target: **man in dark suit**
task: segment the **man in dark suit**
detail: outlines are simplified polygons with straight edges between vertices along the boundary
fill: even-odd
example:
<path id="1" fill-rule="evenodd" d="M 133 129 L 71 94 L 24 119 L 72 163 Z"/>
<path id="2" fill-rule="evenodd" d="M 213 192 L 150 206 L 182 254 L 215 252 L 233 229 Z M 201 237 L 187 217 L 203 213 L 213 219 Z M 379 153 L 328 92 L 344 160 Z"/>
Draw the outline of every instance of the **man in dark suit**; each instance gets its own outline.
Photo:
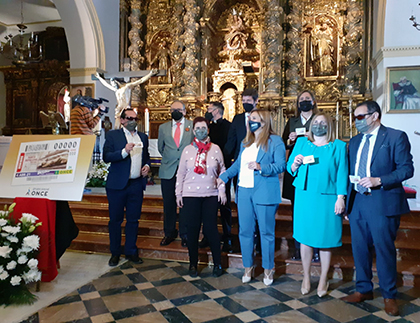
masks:
<path id="1" fill-rule="evenodd" d="M 171 106 L 171 112 L 172 120 L 159 126 L 158 143 L 158 150 L 162 156 L 161 165 L 159 169 L 159 176 L 161 180 L 161 188 L 164 206 L 164 233 L 165 235 L 160 244 L 163 246 L 170 244 L 178 235 L 176 228 L 177 208 L 175 192 L 176 174 L 183 149 L 192 142 L 194 136 L 192 129 L 192 121 L 185 119 L 186 111 L 184 103 L 180 101 L 174 101 Z M 182 215 L 182 209 L 180 209 L 179 220 L 179 235 L 182 241 L 181 243 L 183 247 L 187 247 L 187 237 L 186 224 Z"/>
<path id="2" fill-rule="evenodd" d="M 136 246 L 138 226 L 138 220 L 140 219 L 143 197 L 143 192 L 146 188 L 147 180 L 147 175 L 150 168 L 150 158 L 148 150 L 148 137 L 143 133 L 136 131 L 137 121 L 137 114 L 132 108 L 123 110 L 121 114 L 121 122 L 122 128 L 117 130 L 112 130 L 107 133 L 103 151 L 103 161 L 111 163 L 107 179 L 106 190 L 109 206 L 109 227 L 110 249 L 112 255 L 109 261 L 109 266 L 114 266 L 118 265 L 121 252 L 121 225 L 124 219 L 124 207 L 126 216 L 125 235 L 125 244 L 124 253 L 126 258 L 132 262 L 137 264 L 142 263 L 142 259 L 138 255 L 138 251 Z"/>
<path id="3" fill-rule="evenodd" d="M 258 102 L 258 93 L 255 89 L 249 88 L 243 91 L 242 96 L 242 102 L 245 112 L 237 115 L 233 118 L 231 126 L 228 134 L 228 138 L 224 150 L 225 154 L 232 156 L 235 161 L 239 153 L 242 140 L 246 137 L 246 124 L 248 121 L 248 117 L 250 113 L 256 106 Z"/>
<path id="4" fill-rule="evenodd" d="M 399 314 L 398 307 L 395 299 L 397 293 L 396 284 L 397 276 L 395 240 L 400 221 L 400 215 L 409 212 L 409 209 L 402 183 L 413 176 L 414 171 L 410 145 L 407 135 L 401 131 L 386 127 L 381 124 L 381 109 L 375 101 L 367 101 L 358 105 L 355 111 L 355 124 L 360 133 L 350 140 L 349 149 L 350 171 L 350 181 L 348 193 L 347 212 L 350 223 L 353 255 L 356 269 L 356 292 L 342 299 L 351 303 L 357 303 L 373 299 L 372 268 L 372 253 L 374 248 L 376 255 L 376 264 L 381 291 L 384 298 L 385 310 L 387 314 L 395 316 Z"/>

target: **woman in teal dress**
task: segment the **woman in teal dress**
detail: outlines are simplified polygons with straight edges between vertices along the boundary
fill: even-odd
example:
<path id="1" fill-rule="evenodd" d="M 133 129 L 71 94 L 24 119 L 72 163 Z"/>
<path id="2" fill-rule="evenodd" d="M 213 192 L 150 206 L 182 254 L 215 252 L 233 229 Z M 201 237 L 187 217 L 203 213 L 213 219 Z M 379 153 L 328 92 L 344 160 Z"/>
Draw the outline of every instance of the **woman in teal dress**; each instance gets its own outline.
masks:
<path id="1" fill-rule="evenodd" d="M 322 297 L 327 294 L 328 286 L 327 276 L 331 261 L 331 249 L 342 245 L 341 239 L 342 233 L 342 214 L 345 209 L 345 195 L 347 190 L 348 170 L 346 147 L 346 143 L 340 140 L 335 139 L 333 123 L 331 117 L 324 113 L 319 113 L 313 119 L 310 125 L 308 138 L 304 137 L 298 139 L 287 164 L 287 169 L 290 174 L 295 177 L 293 184 L 295 188 L 294 221 L 294 238 L 301 243 L 301 253 L 304 276 L 301 289 L 303 295 L 308 294 L 310 289 L 310 279 L 311 261 L 314 248 L 320 248 L 321 274 L 317 290 L 318 297 Z"/>

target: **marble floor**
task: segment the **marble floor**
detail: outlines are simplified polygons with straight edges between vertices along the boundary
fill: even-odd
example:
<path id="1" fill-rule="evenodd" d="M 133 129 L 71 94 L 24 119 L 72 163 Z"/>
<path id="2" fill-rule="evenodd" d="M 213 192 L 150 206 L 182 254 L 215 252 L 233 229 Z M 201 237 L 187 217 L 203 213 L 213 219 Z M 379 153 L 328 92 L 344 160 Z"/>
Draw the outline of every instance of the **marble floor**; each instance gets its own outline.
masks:
<path id="1" fill-rule="evenodd" d="M 22 316 L 3 316 L 8 309 L 0 308 L 0 321 L 33 323 L 42 322 L 76 322 L 80 323 L 119 322 L 172 322 L 176 323 L 191 322 L 297 322 L 301 323 L 320 322 L 358 322 L 420 322 L 420 288 L 400 287 L 398 297 L 401 317 L 389 317 L 383 310 L 383 300 L 376 285 L 374 300 L 354 305 L 343 302 L 340 298 L 354 291 L 354 283 L 337 280 L 330 280 L 330 292 L 325 298 L 319 298 L 316 294 L 317 279 L 313 279 L 311 293 L 303 297 L 300 293 L 301 276 L 286 275 L 276 276 L 273 286 L 267 287 L 262 283 L 262 275 L 258 276 L 248 284 L 242 284 L 241 279 L 244 270 L 229 268 L 225 274 L 218 278 L 211 277 L 212 267 L 201 267 L 199 277 L 191 278 L 188 274 L 188 264 L 178 262 L 144 259 L 144 264 L 136 265 L 126 262 L 117 267 L 104 272 L 108 257 L 96 255 L 82 255 L 95 258 L 96 268 L 89 265 L 97 277 L 88 281 L 78 272 L 91 261 L 82 257 L 70 282 L 70 276 L 65 279 L 68 289 L 58 300 L 57 295 L 46 300 L 39 298 L 42 305 L 33 311 L 30 317 L 21 321 Z M 64 255 L 75 263 L 80 255 L 69 252 Z M 61 271 L 56 280 L 63 279 Z M 61 270 L 65 270 L 63 260 Z"/>

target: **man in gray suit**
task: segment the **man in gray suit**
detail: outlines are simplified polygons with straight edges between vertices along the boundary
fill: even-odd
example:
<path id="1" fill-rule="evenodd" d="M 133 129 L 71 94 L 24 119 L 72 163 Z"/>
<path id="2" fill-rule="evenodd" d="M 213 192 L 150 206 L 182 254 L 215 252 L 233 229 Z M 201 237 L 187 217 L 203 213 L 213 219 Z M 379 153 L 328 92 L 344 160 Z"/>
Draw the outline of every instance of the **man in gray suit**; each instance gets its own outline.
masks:
<path id="1" fill-rule="evenodd" d="M 177 208 L 175 192 L 176 174 L 183 149 L 191 143 L 194 137 L 192 129 L 193 126 L 192 121 L 185 119 L 186 109 L 184 103 L 180 101 L 174 101 L 170 109 L 172 120 L 159 126 L 158 145 L 158 150 L 162 156 L 161 165 L 159 171 L 159 176 L 161 180 L 161 188 L 164 206 L 164 232 L 165 236 L 160 243 L 163 246 L 167 245 L 174 241 L 178 234 L 176 228 Z M 182 240 L 182 246 L 187 247 L 186 224 L 182 215 L 182 210 L 180 210 L 179 221 L 179 235 Z"/>

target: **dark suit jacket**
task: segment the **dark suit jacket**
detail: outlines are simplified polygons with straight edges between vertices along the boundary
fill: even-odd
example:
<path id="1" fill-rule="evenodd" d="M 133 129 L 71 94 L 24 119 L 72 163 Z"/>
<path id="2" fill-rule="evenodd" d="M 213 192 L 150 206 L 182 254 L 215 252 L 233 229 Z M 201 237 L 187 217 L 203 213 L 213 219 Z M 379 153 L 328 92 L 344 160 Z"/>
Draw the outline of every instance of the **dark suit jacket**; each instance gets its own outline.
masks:
<path id="1" fill-rule="evenodd" d="M 235 116 L 230 127 L 227 141 L 224 150 L 225 155 L 233 156 L 234 160 L 236 160 L 239 154 L 240 149 L 242 140 L 245 138 L 246 134 L 245 116 L 245 112 Z"/>
<path id="2" fill-rule="evenodd" d="M 232 156 L 226 154 L 224 148 L 226 144 L 228 137 L 229 131 L 231 124 L 228 120 L 221 118 L 216 122 L 212 122 L 210 125 L 209 130 L 209 136 L 211 140 L 211 142 L 217 144 L 223 152 L 223 156 L 225 165 L 226 168 L 230 167 L 231 163 Z"/>
<path id="3" fill-rule="evenodd" d="M 128 182 L 130 174 L 131 163 L 131 159 L 130 155 L 123 159 L 121 152 L 124 147 L 126 146 L 127 142 L 123 129 L 116 130 L 112 130 L 107 132 L 103 150 L 103 159 L 106 163 L 111 162 L 107 179 L 106 187 L 113 189 L 124 189 Z M 143 144 L 142 163 L 142 167 L 147 164 L 150 165 L 150 158 L 148 149 L 149 145 L 148 138 L 143 132 L 137 132 Z M 142 177 L 144 191 L 146 189 L 147 179 L 146 177 Z"/>
<path id="4" fill-rule="evenodd" d="M 414 170 L 409 140 L 405 132 L 386 127 L 381 124 L 375 144 L 370 165 L 371 177 L 381 177 L 382 187 L 375 187 L 371 189 L 372 199 L 371 207 L 373 207 L 377 213 L 387 216 L 391 216 L 403 214 L 409 212 L 409 209 L 402 183 L 413 176 Z M 349 147 L 349 162 L 350 167 L 349 174 L 354 175 L 358 149 L 364 134 L 359 134 L 350 140 Z M 351 213 L 355 195 L 358 194 L 354 189 L 354 184 L 349 183 L 347 206 L 347 214 Z"/>

